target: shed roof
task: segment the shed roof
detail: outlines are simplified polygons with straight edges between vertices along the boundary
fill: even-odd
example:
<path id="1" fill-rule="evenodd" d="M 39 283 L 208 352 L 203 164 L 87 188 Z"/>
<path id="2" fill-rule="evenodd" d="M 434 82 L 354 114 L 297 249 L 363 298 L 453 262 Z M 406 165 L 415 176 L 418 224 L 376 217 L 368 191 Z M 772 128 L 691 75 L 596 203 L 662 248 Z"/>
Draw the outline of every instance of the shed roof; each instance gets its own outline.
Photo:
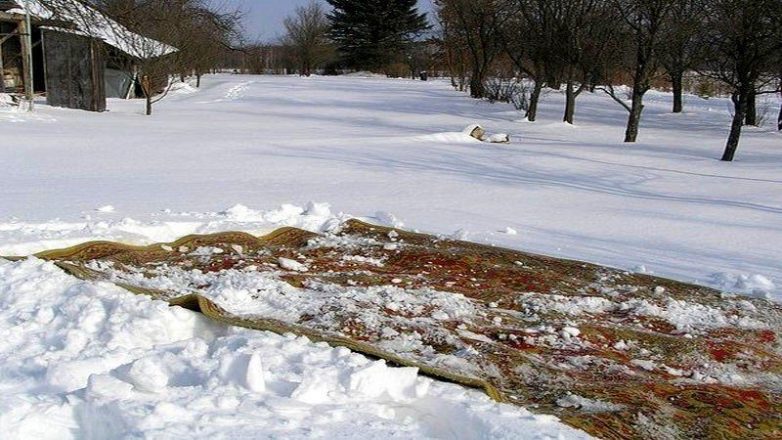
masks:
<path id="1" fill-rule="evenodd" d="M 131 56 L 143 59 L 154 58 L 176 52 L 176 48 L 156 40 L 135 33 L 93 8 L 86 5 L 78 0 L 1 0 L 0 6 L 7 4 L 12 6 L 5 12 L 15 14 L 24 14 L 26 5 L 32 16 L 42 19 L 52 19 L 70 22 L 75 25 L 77 29 L 50 27 L 51 29 L 73 33 L 77 33 L 99 39 L 111 46 Z"/>

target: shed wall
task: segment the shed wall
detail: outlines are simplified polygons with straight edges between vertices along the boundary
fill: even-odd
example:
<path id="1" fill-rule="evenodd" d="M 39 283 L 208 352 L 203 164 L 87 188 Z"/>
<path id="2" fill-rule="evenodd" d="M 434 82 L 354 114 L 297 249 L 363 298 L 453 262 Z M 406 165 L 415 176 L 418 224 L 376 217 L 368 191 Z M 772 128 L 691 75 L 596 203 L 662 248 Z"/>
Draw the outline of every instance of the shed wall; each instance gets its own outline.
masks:
<path id="1" fill-rule="evenodd" d="M 106 98 L 104 77 L 105 63 L 102 53 L 94 39 L 78 35 L 47 30 L 44 34 L 44 55 L 46 68 L 47 88 L 47 104 L 54 106 L 71 108 L 102 112 L 106 110 Z"/>

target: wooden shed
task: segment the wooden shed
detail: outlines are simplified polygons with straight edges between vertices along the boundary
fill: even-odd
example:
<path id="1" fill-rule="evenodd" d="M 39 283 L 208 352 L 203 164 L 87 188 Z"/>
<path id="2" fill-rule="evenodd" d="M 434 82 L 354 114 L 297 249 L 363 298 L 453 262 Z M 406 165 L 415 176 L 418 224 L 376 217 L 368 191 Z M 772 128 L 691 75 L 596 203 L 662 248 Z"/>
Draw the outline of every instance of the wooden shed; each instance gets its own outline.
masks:
<path id="1" fill-rule="evenodd" d="M 77 34 L 45 29 L 42 33 L 44 52 L 44 58 L 47 104 L 54 106 L 102 112 L 106 110 L 105 76 L 105 63 L 100 41 L 90 37 Z"/>
<path id="2" fill-rule="evenodd" d="M 31 47 L 27 49 L 25 37 L 27 33 L 23 0 L 0 0 L 0 92 L 18 96 L 25 90 L 27 72 L 31 72 L 33 81 L 32 88 L 36 94 L 45 95 L 48 105 L 101 112 L 106 109 L 107 89 L 109 97 L 134 98 L 135 84 L 134 73 L 126 71 L 130 63 L 116 64 L 117 56 L 124 56 L 130 59 L 139 58 L 141 54 L 127 53 L 131 50 L 121 43 L 129 39 L 150 41 L 153 47 L 160 47 L 161 56 L 176 49 L 132 33 L 120 25 L 77 0 L 63 0 L 58 5 L 71 3 L 73 9 L 62 7 L 58 11 L 52 4 L 37 0 L 30 0 L 31 23 L 30 35 Z M 25 53 L 32 53 L 31 60 Z M 75 8 L 82 14 L 74 14 Z M 92 23 L 80 23 L 88 19 Z"/>

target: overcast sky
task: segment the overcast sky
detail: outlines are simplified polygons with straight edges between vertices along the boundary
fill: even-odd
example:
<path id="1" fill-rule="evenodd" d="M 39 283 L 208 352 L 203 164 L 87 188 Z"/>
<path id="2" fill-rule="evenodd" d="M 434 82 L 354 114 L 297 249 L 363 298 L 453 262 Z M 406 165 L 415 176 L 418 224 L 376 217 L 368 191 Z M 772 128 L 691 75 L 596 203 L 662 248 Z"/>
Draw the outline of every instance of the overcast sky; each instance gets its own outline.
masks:
<path id="1" fill-rule="evenodd" d="M 246 13 L 245 23 L 245 27 L 250 37 L 256 39 L 261 39 L 265 41 L 273 40 L 281 34 L 283 27 L 282 23 L 284 18 L 292 13 L 296 7 L 307 4 L 310 0 L 212 0 L 217 4 L 225 4 L 227 7 L 234 8 L 238 7 Z M 432 0 L 419 0 L 419 4 L 422 11 L 431 11 Z M 318 0 L 325 4 L 325 0 Z"/>

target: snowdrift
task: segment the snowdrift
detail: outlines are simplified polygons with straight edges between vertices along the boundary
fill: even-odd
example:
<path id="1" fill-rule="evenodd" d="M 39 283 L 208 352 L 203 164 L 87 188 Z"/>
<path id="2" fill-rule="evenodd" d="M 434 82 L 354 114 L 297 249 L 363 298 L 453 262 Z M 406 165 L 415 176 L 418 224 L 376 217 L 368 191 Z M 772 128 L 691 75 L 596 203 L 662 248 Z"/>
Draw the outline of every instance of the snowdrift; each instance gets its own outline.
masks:
<path id="1" fill-rule="evenodd" d="M 604 267 L 402 231 L 349 220 L 333 233 L 323 235 L 286 227 L 261 238 L 238 232 L 186 237 L 175 242 L 140 248 L 101 241 L 38 254 L 78 278 L 113 282 L 119 287 L 197 311 L 220 323 L 283 334 L 292 333 L 412 367 L 434 377 L 482 389 L 495 400 L 532 408 L 542 413 L 555 414 L 567 423 L 602 438 L 672 438 L 773 437 L 780 435 L 782 404 L 777 394 L 782 384 L 782 306 L 759 299 L 727 296 L 711 289 Z"/>

